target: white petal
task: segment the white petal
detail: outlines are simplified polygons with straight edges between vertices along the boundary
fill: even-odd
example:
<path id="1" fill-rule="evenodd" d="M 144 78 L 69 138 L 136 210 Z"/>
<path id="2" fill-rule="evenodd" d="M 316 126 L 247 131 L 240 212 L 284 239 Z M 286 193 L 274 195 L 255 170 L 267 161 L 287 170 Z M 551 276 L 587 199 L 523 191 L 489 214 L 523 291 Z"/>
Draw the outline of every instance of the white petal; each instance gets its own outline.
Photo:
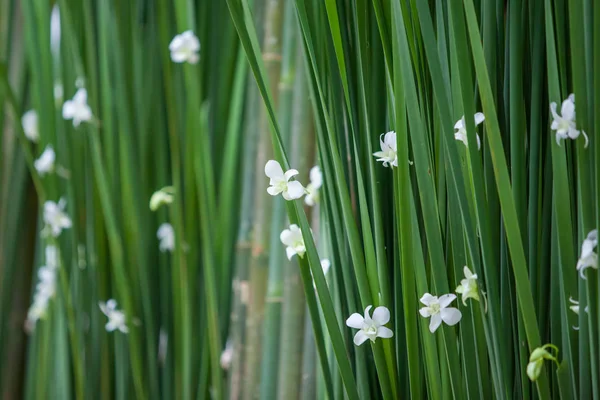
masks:
<path id="1" fill-rule="evenodd" d="M 324 275 L 326 275 L 329 269 L 331 264 L 329 260 L 328 259 L 324 259 L 320 262 Z"/>
<path id="2" fill-rule="evenodd" d="M 471 278 L 473 275 L 469 268 L 466 266 L 464 266 L 463 270 L 464 274 L 467 279 Z"/>
<path id="3" fill-rule="evenodd" d="M 420 309 L 419 312 L 421 315 L 422 316 L 426 318 L 430 316 L 431 316 L 430 309 L 428 307 L 424 307 Z"/>
<path id="4" fill-rule="evenodd" d="M 293 181 L 288 183 L 288 191 L 283 193 L 284 197 L 287 200 L 293 200 L 301 198 L 304 194 L 304 188 L 300 182 L 296 181 Z"/>
<path id="5" fill-rule="evenodd" d="M 357 329 L 362 329 L 364 321 L 364 320 L 363 316 L 358 313 L 353 313 L 346 321 L 346 325 L 349 327 Z"/>
<path id="6" fill-rule="evenodd" d="M 111 320 L 109 320 L 105 326 L 105 329 L 109 332 L 111 332 L 118 328 L 115 322 Z"/>
<path id="7" fill-rule="evenodd" d="M 286 247 L 286 253 L 288 260 L 291 260 L 293 256 L 297 254 L 297 253 L 293 247 Z"/>
<path id="8" fill-rule="evenodd" d="M 587 148 L 589 143 L 589 141 L 588 137 L 584 131 L 582 130 L 581 132 L 584 137 L 585 141 L 584 148 Z"/>
<path id="9" fill-rule="evenodd" d="M 393 337 L 393 333 L 392 330 L 386 327 L 379 327 L 377 333 L 377 337 L 385 338 L 389 338 Z"/>
<path id="10" fill-rule="evenodd" d="M 290 229 L 284 229 L 280 234 L 280 240 L 284 245 L 289 246 L 292 244 L 293 239 L 293 235 Z"/>
<path id="11" fill-rule="evenodd" d="M 266 163 L 265 168 L 265 175 L 271 179 L 276 178 L 283 178 L 284 174 L 280 164 L 276 161 L 274 160 L 270 160 Z"/>
<path id="12" fill-rule="evenodd" d="M 456 299 L 456 295 L 452 294 L 445 294 L 447 295 L 440 296 L 439 300 L 440 308 L 444 308 L 448 306 L 450 303 Z"/>
<path id="13" fill-rule="evenodd" d="M 372 305 L 368 305 L 370 306 L 367 306 L 364 312 L 364 320 L 368 322 L 372 320 L 369 314 L 370 310 L 372 307 Z"/>
<path id="14" fill-rule="evenodd" d="M 455 129 L 459 130 L 464 129 L 464 115 L 462 118 L 455 123 L 454 128 Z"/>
<path id="15" fill-rule="evenodd" d="M 563 101 L 561 109 L 562 118 L 570 121 L 574 119 L 575 117 L 575 112 L 574 95 L 570 95 L 565 101 Z"/>
<path id="16" fill-rule="evenodd" d="M 267 188 L 267 192 L 272 196 L 275 196 L 282 192 L 275 187 L 273 186 L 271 186 Z"/>
<path id="17" fill-rule="evenodd" d="M 440 325 L 441 325 L 442 321 L 441 315 L 439 313 L 431 316 L 431 319 L 429 327 L 430 332 L 433 333 L 437 330 Z"/>
<path id="18" fill-rule="evenodd" d="M 440 311 L 441 319 L 447 324 L 451 326 L 457 324 L 460 320 L 462 316 L 462 314 L 459 309 L 453 308 L 445 308 Z"/>
<path id="19" fill-rule="evenodd" d="M 119 330 L 124 333 L 128 333 L 129 332 L 128 327 L 124 324 L 123 324 L 119 326 Z"/>
<path id="20" fill-rule="evenodd" d="M 420 300 L 421 302 L 427 306 L 429 306 L 432 302 L 436 302 L 438 301 L 437 297 L 430 295 L 432 294 L 426 293 L 425 293 Z"/>
<path id="21" fill-rule="evenodd" d="M 291 169 L 287 171 L 286 171 L 284 175 L 285 180 L 288 181 L 293 177 L 299 174 L 299 172 L 295 169 Z"/>
<path id="22" fill-rule="evenodd" d="M 359 346 L 365 342 L 365 341 L 370 338 L 361 330 L 359 330 L 354 337 L 354 344 L 357 346 Z"/>
<path id="23" fill-rule="evenodd" d="M 557 104 L 556 102 L 552 102 L 550 105 L 551 114 L 552 114 L 554 120 L 556 121 L 561 119 L 561 118 L 557 113 L 556 108 L 557 110 Z"/>
<path id="24" fill-rule="evenodd" d="M 76 108 L 73 102 L 74 101 L 68 100 L 63 104 L 62 113 L 64 119 L 72 119 L 75 113 L 75 108 Z"/>
<path id="25" fill-rule="evenodd" d="M 485 117 L 483 113 L 479 112 L 474 115 L 475 123 L 476 126 L 480 125 L 485 119 Z"/>
<path id="26" fill-rule="evenodd" d="M 374 311 L 372 316 L 372 320 L 379 326 L 385 325 L 385 324 L 389 322 L 390 318 L 390 312 L 388 308 L 384 306 L 378 306 Z"/>

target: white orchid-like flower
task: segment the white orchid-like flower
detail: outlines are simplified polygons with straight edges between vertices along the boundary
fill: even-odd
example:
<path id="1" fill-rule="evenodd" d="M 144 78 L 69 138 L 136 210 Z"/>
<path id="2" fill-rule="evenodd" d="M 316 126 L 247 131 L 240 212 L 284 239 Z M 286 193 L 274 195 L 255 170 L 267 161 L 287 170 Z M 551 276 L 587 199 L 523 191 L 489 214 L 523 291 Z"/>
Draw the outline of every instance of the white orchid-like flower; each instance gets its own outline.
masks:
<path id="1" fill-rule="evenodd" d="M 73 120 L 74 127 L 78 127 L 81 122 L 88 122 L 92 120 L 93 116 L 91 109 L 87 103 L 87 90 L 84 88 L 79 88 L 75 94 L 72 100 L 68 100 L 63 104 L 62 113 L 64 119 L 69 120 Z"/>
<path id="2" fill-rule="evenodd" d="M 174 198 L 175 191 L 173 186 L 167 186 L 154 193 L 151 197 L 149 205 L 151 211 L 155 211 L 163 205 L 168 205 L 173 202 Z"/>
<path id="3" fill-rule="evenodd" d="M 38 271 L 38 277 L 39 281 L 36 286 L 36 290 L 33 298 L 33 302 L 28 311 L 27 318 L 25 325 L 27 331 L 32 333 L 38 320 L 42 319 L 46 316 L 49 303 L 51 298 L 53 298 L 56 292 L 56 285 L 58 262 L 57 248 L 50 245 L 45 248 L 46 258 L 46 265 L 40 267 Z"/>
<path id="4" fill-rule="evenodd" d="M 579 271 L 580 276 L 585 280 L 586 278 L 584 274 L 585 269 L 591 267 L 598 270 L 598 257 L 594 250 L 598 243 L 597 232 L 596 228 L 595 230 L 590 231 L 585 240 L 583 241 L 581 249 L 581 254 L 576 267 L 577 271 Z"/>
<path id="5" fill-rule="evenodd" d="M 52 146 L 48 145 L 38 159 L 34 160 L 34 166 L 40 176 L 42 176 L 53 171 L 54 167 L 55 158 L 56 156 Z"/>
<path id="6" fill-rule="evenodd" d="M 174 230 L 171 224 L 167 223 L 162 223 L 159 227 L 157 231 L 157 237 L 160 242 L 159 247 L 160 251 L 164 252 L 167 251 L 172 252 L 175 247 L 175 235 Z"/>
<path id="7" fill-rule="evenodd" d="M 321 170 L 319 166 L 314 166 L 310 171 L 309 175 L 310 177 L 310 183 L 307 185 L 306 190 L 307 194 L 305 198 L 305 204 L 311 207 L 318 203 L 320 198 L 319 191 L 323 183 Z"/>
<path id="8" fill-rule="evenodd" d="M 172 62 L 181 63 L 187 62 L 191 64 L 195 64 L 199 61 L 199 57 L 198 53 L 200 49 L 200 42 L 196 35 L 190 30 L 184 32 L 175 36 L 169 45 L 169 49 L 171 53 Z"/>
<path id="9" fill-rule="evenodd" d="M 61 198 L 58 203 L 51 201 L 45 201 L 44 206 L 43 219 L 46 225 L 46 227 L 50 232 L 53 237 L 58 237 L 61 233 L 63 229 L 67 229 L 72 226 L 72 222 L 68 215 L 64 211 L 66 204 L 65 198 Z"/>
<path id="10" fill-rule="evenodd" d="M 373 156 L 377 157 L 376 161 L 382 161 L 384 167 L 388 167 L 388 165 L 392 168 L 398 166 L 397 152 L 396 131 L 390 131 L 380 136 L 380 143 L 381 151 L 373 153 Z"/>
<path id="11" fill-rule="evenodd" d="M 25 136 L 32 142 L 37 143 L 39 139 L 39 133 L 38 116 L 35 110 L 30 110 L 24 113 L 21 120 Z"/>
<path id="12" fill-rule="evenodd" d="M 387 324 L 390 320 L 390 312 L 388 308 L 384 306 L 377 307 L 374 311 L 372 317 L 368 314 L 372 306 L 370 305 L 364 310 L 364 317 L 358 313 L 353 313 L 346 321 L 347 326 L 359 330 L 354 337 L 354 345 L 359 346 L 362 344 L 368 339 L 375 343 L 376 337 L 389 338 L 393 337 L 393 331 L 383 325 Z"/>
<path id="13" fill-rule="evenodd" d="M 286 254 L 289 261 L 294 255 L 298 255 L 301 258 L 305 255 L 306 249 L 304 241 L 301 230 L 296 224 L 291 224 L 289 229 L 285 229 L 281 232 L 280 237 L 281 242 L 286 246 Z"/>
<path id="14" fill-rule="evenodd" d="M 465 275 L 465 279 L 462 279 L 460 286 L 457 287 L 456 292 L 462 295 L 462 301 L 463 305 L 466 305 L 466 300 L 469 298 L 479 301 L 480 300 L 478 290 L 477 278 L 477 274 L 473 274 L 467 266 L 464 266 L 463 271 Z"/>
<path id="15" fill-rule="evenodd" d="M 439 298 L 426 292 L 420 300 L 426 307 L 420 308 L 419 313 L 426 318 L 431 317 L 429 328 L 430 332 L 434 333 L 442 323 L 442 321 L 451 326 L 456 325 L 462 317 L 462 313 L 457 308 L 448 307 L 457 297 L 453 294 L 448 294 L 440 296 Z"/>
<path id="16" fill-rule="evenodd" d="M 454 128 L 456 131 L 454 134 L 456 140 L 461 140 L 468 148 L 468 141 L 466 128 L 465 117 L 463 116 L 460 120 L 456 122 Z M 475 125 L 476 126 L 480 125 L 485 119 L 484 113 L 479 112 L 474 115 Z M 480 139 L 478 134 L 476 134 L 478 149 L 482 148 L 481 147 Z"/>
<path id="17" fill-rule="evenodd" d="M 580 131 L 576 129 L 576 124 L 575 120 L 576 116 L 575 109 L 575 98 L 574 94 L 570 94 L 567 99 L 563 101 L 561 108 L 561 115 L 558 115 L 557 110 L 557 103 L 553 101 L 550 105 L 551 112 L 553 117 L 553 121 L 551 125 L 551 129 L 556 131 L 556 142 L 560 147 L 560 140 L 569 138 L 571 139 L 575 139 L 579 137 L 580 133 L 583 134 L 585 141 L 585 147 L 588 147 L 588 138 L 584 131 Z"/>
<path id="18" fill-rule="evenodd" d="M 292 168 L 284 173 L 280 163 L 274 160 L 269 160 L 265 166 L 265 174 L 270 180 L 269 184 L 272 185 L 266 189 L 271 196 L 275 196 L 281 193 L 285 200 L 293 200 L 298 199 L 304 195 L 305 190 L 301 183 L 297 181 L 291 181 L 289 180 L 300 172 Z"/>
<path id="19" fill-rule="evenodd" d="M 543 346 L 535 349 L 530 356 L 529 362 L 527 366 L 526 371 L 528 376 L 531 381 L 536 381 L 539 377 L 543 366 L 544 360 L 551 360 L 556 362 L 557 366 L 559 365 L 556 357 L 546 350 L 546 348 L 550 348 L 556 351 L 558 355 L 558 348 L 551 344 L 547 344 Z"/>
<path id="20" fill-rule="evenodd" d="M 106 303 L 102 302 L 99 302 L 99 306 L 101 310 L 105 315 L 108 319 L 105 329 L 109 332 L 117 330 L 121 331 L 123 333 L 127 333 L 129 332 L 128 328 L 126 324 L 126 317 L 124 312 L 117 309 L 117 303 L 114 299 L 110 299 Z"/>

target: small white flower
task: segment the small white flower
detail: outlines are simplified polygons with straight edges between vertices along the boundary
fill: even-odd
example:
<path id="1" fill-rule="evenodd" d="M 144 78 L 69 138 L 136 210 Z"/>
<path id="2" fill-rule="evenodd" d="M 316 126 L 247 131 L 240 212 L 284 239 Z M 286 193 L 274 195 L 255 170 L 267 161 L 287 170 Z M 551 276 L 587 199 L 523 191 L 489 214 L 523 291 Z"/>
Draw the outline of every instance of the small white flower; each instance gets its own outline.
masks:
<path id="1" fill-rule="evenodd" d="M 87 103 L 87 92 L 85 88 L 79 88 L 75 94 L 72 100 L 67 100 L 63 105 L 62 112 L 63 118 L 68 120 L 72 118 L 74 127 L 78 127 L 81 122 L 88 122 L 92 120 L 93 116 L 91 109 Z"/>
<path id="2" fill-rule="evenodd" d="M 224 370 L 228 370 L 231 366 L 233 359 L 233 342 L 229 338 L 226 343 L 226 347 L 225 348 L 222 352 L 220 358 L 220 364 L 222 369 Z"/>
<path id="3" fill-rule="evenodd" d="M 174 188 L 171 186 L 167 186 L 154 193 L 151 197 L 149 205 L 151 211 L 155 211 L 163 205 L 167 205 L 172 203 L 174 199 Z"/>
<path id="4" fill-rule="evenodd" d="M 465 279 L 462 279 L 460 286 L 457 287 L 456 292 L 462 295 L 462 299 L 463 305 L 466 305 L 466 300 L 469 298 L 479 301 L 480 300 L 478 290 L 477 275 L 472 273 L 468 267 L 465 265 L 463 270 L 465 275 Z"/>
<path id="5" fill-rule="evenodd" d="M 456 122 L 454 128 L 456 131 L 454 134 L 456 140 L 461 140 L 468 148 L 468 141 L 466 128 L 464 115 L 460 120 Z M 476 126 L 480 125 L 485 119 L 484 113 L 479 112 L 474 115 L 475 125 Z M 480 149 L 481 145 L 479 136 L 480 135 L 476 134 L 478 149 Z"/>
<path id="6" fill-rule="evenodd" d="M 99 302 L 99 306 L 102 312 L 108 317 L 108 321 L 104 328 L 109 332 L 118 330 L 124 333 L 128 333 L 128 328 L 126 324 L 126 318 L 124 312 L 117 310 L 117 302 L 113 299 L 109 299 L 106 303 L 102 302 Z"/>
<path id="7" fill-rule="evenodd" d="M 284 173 L 280 164 L 274 160 L 269 160 L 265 166 L 265 174 L 270 180 L 270 187 L 267 188 L 267 191 L 270 195 L 275 196 L 281 193 L 285 200 L 292 200 L 300 198 L 304 195 L 304 188 L 300 182 L 296 181 L 291 181 L 289 180 L 300 172 L 292 168 Z"/>
<path id="8" fill-rule="evenodd" d="M 346 321 L 347 326 L 359 330 L 354 337 L 354 344 L 359 346 L 368 339 L 375 343 L 376 337 L 387 338 L 391 338 L 393 334 L 392 330 L 384 326 L 390 319 L 390 312 L 388 308 L 384 306 L 377 307 L 370 318 L 369 311 L 372 307 L 370 304 L 365 310 L 364 317 L 357 313 L 353 313 Z"/>
<path id="9" fill-rule="evenodd" d="M 27 331 L 31 332 L 33 331 L 38 320 L 44 318 L 47 312 L 50 299 L 56 294 L 56 272 L 58 261 L 57 263 L 56 249 L 53 245 L 46 248 L 46 265 L 39 268 L 38 273 L 38 278 L 39 280 L 36 286 L 36 290 L 33 298 L 33 302 L 28 311 L 27 319 L 25 325 Z"/>
<path id="10" fill-rule="evenodd" d="M 598 264 L 597 255 L 594 249 L 598 245 L 597 230 L 595 229 L 590 231 L 585 240 L 583 241 L 581 249 L 581 254 L 577 264 L 576 268 L 579 272 L 581 278 L 586 279 L 584 272 L 586 268 L 591 267 L 598 270 Z"/>
<path id="11" fill-rule="evenodd" d="M 553 117 L 553 121 L 551 125 L 551 129 L 556 131 L 556 142 L 560 147 L 560 139 L 568 139 L 566 138 L 574 139 L 578 138 L 581 132 L 583 134 L 585 141 L 585 147 L 588 147 L 588 138 L 584 131 L 580 131 L 576 129 L 576 124 L 575 120 L 576 116 L 575 109 L 575 97 L 572 93 L 567 99 L 563 101 L 561 108 L 561 115 L 559 116 L 556 111 L 557 107 L 557 103 L 553 101 L 550 105 L 551 112 Z"/>
<path id="12" fill-rule="evenodd" d="M 188 30 L 174 37 L 169 45 L 169 49 L 171 53 L 171 58 L 173 62 L 180 63 L 187 62 L 191 64 L 196 64 L 199 59 L 198 53 L 200 49 L 200 44 L 199 40 L 191 30 Z"/>
<path id="13" fill-rule="evenodd" d="M 305 244 L 303 239 L 302 232 L 296 224 L 292 224 L 289 228 L 282 231 L 280 235 L 280 239 L 283 244 L 287 246 L 286 249 L 287 258 L 290 260 L 294 255 L 298 255 L 301 259 L 303 257 L 306 251 Z"/>
<path id="14" fill-rule="evenodd" d="M 174 230 L 171 224 L 167 223 L 162 223 L 159 227 L 157 231 L 157 237 L 160 242 L 159 247 L 160 251 L 164 252 L 167 251 L 172 252 L 175 247 L 175 235 Z"/>
<path id="15" fill-rule="evenodd" d="M 38 116 L 35 110 L 30 110 L 24 113 L 21 120 L 25 136 L 32 142 L 37 143 L 39 139 L 39 133 Z"/>
<path id="16" fill-rule="evenodd" d="M 53 171 L 54 170 L 55 154 L 52 146 L 48 145 L 38 159 L 34 160 L 34 166 L 40 176 L 42 176 Z"/>
<path id="17" fill-rule="evenodd" d="M 57 237 L 59 236 L 63 229 L 69 229 L 72 225 L 71 219 L 68 216 L 64 211 L 66 206 L 66 202 L 62 197 L 58 203 L 51 201 L 46 201 L 44 204 L 44 209 L 43 218 L 47 228 L 49 229 L 52 236 Z"/>
<path id="18" fill-rule="evenodd" d="M 443 321 L 448 325 L 452 326 L 458 323 L 462 316 L 461 311 L 455 308 L 448 307 L 457 297 L 453 294 L 447 294 L 439 297 L 433 296 L 426 292 L 420 300 L 426 307 L 421 308 L 419 312 L 424 318 L 431 317 L 429 328 L 430 332 L 432 333 L 436 331 Z"/>
<path id="19" fill-rule="evenodd" d="M 321 170 L 319 166 L 314 166 L 310 171 L 310 183 L 307 185 L 306 190 L 307 194 L 305 198 L 305 203 L 309 206 L 313 206 L 319 202 L 320 197 L 319 190 L 323 183 L 322 178 L 322 174 Z"/>
<path id="20" fill-rule="evenodd" d="M 58 105 L 62 104 L 64 95 L 64 91 L 63 86 L 61 82 L 55 82 L 53 88 L 53 96 L 54 94 L 55 103 Z"/>
<path id="21" fill-rule="evenodd" d="M 372 154 L 377 157 L 376 161 L 382 161 L 384 167 L 390 166 L 392 168 L 398 166 L 397 152 L 396 133 L 395 131 L 390 131 L 380 136 L 380 144 L 381 150 Z"/>

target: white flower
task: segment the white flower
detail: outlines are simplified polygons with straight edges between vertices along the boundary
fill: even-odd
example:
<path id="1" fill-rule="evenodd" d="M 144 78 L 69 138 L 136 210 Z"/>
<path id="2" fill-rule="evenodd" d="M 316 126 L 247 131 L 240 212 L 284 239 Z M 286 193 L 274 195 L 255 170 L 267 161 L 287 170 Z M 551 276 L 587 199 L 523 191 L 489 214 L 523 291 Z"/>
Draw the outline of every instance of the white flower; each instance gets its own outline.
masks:
<path id="1" fill-rule="evenodd" d="M 298 255 L 301 259 L 306 251 L 306 250 L 301 230 L 299 228 L 296 224 L 292 224 L 289 228 L 282 231 L 280 235 L 280 239 L 283 244 L 287 246 L 286 249 L 286 253 L 289 260 L 295 255 Z"/>
<path id="2" fill-rule="evenodd" d="M 468 267 L 465 265 L 463 270 L 465 275 L 465 279 L 462 279 L 460 286 L 457 287 L 456 292 L 462 295 L 462 299 L 463 305 L 466 305 L 466 300 L 469 298 L 479 301 L 479 297 L 477 279 L 477 275 L 472 273 Z"/>
<path id="3" fill-rule="evenodd" d="M 34 160 L 34 166 L 40 176 L 42 176 L 54 170 L 55 154 L 52 146 L 48 145 L 38 159 Z"/>
<path id="4" fill-rule="evenodd" d="M 78 127 L 81 122 L 88 122 L 92 120 L 93 115 L 91 109 L 87 103 L 87 92 L 85 88 L 79 88 L 75 94 L 72 100 L 68 100 L 63 104 L 62 113 L 64 119 L 72 119 L 74 127 Z"/>
<path id="5" fill-rule="evenodd" d="M 314 166 L 310 171 L 310 183 L 307 185 L 306 190 L 307 194 L 305 198 L 305 203 L 310 206 L 314 206 L 315 204 L 319 202 L 319 190 L 323 183 L 322 178 L 322 173 L 319 166 Z"/>
<path id="6" fill-rule="evenodd" d="M 57 266 L 56 253 L 56 249 L 53 245 L 46 247 L 46 265 L 39 268 L 38 273 L 39 280 L 36 286 L 36 290 L 33 298 L 33 302 L 28 311 L 27 319 L 25 324 L 26 328 L 29 332 L 33 331 L 38 320 L 43 318 L 46 314 L 50 299 L 56 294 L 56 272 Z"/>
<path id="7" fill-rule="evenodd" d="M 63 86 L 61 82 L 55 82 L 53 88 L 53 93 L 56 105 L 60 105 L 63 101 L 64 91 Z"/>
<path id="8" fill-rule="evenodd" d="M 169 49 L 171 53 L 171 58 L 173 62 L 179 63 L 188 62 L 191 64 L 196 64 L 199 59 L 198 51 L 200 50 L 200 44 L 199 40 L 191 30 L 188 30 L 174 37 L 169 45 Z"/>
<path id="9" fill-rule="evenodd" d="M 30 110 L 24 113 L 21 120 L 25 136 L 32 142 L 38 142 L 39 138 L 38 116 L 35 110 Z"/>
<path id="10" fill-rule="evenodd" d="M 372 154 L 377 157 L 376 161 L 382 161 L 384 167 L 390 166 L 392 168 L 398 166 L 397 152 L 396 133 L 395 131 L 390 131 L 380 136 L 380 142 L 381 150 Z"/>
<path id="11" fill-rule="evenodd" d="M 44 209 L 43 218 L 47 228 L 49 229 L 52 236 L 57 237 L 59 236 L 63 229 L 69 229 L 72 225 L 71 219 L 68 216 L 64 211 L 66 206 L 66 202 L 62 197 L 58 203 L 51 201 L 46 201 L 44 204 Z"/>
<path id="12" fill-rule="evenodd" d="M 174 199 L 174 188 L 171 186 L 167 186 L 154 193 L 151 197 L 149 205 L 151 211 L 155 211 L 163 205 L 167 205 L 172 203 Z"/>
<path id="13" fill-rule="evenodd" d="M 320 262 L 324 275 L 327 275 L 331 265 L 331 263 L 329 259 L 322 259 Z"/>
<path id="14" fill-rule="evenodd" d="M 468 147 L 468 141 L 464 115 L 460 120 L 456 122 L 454 128 L 456 131 L 454 134 L 456 140 L 460 140 Z M 474 115 L 475 125 L 476 126 L 480 125 L 485 119 L 484 113 L 479 112 Z M 478 149 L 481 147 L 479 135 L 476 134 Z"/>
<path id="15" fill-rule="evenodd" d="M 227 340 L 225 349 L 222 352 L 220 358 L 220 364 L 222 369 L 224 370 L 228 370 L 231 366 L 233 359 L 233 343 L 230 339 L 228 340 Z"/>
<path id="16" fill-rule="evenodd" d="M 597 230 L 595 229 L 590 231 L 585 240 L 583 241 L 581 249 L 581 254 L 577 264 L 576 268 L 579 272 L 581 278 L 586 279 L 584 272 L 586 268 L 591 267 L 598 270 L 597 254 L 594 252 L 594 248 L 598 245 Z"/>
<path id="17" fill-rule="evenodd" d="M 551 344 L 547 344 L 543 346 L 535 349 L 530 356 L 529 362 L 527 366 L 526 371 L 528 376 L 531 381 L 535 381 L 538 379 L 542 369 L 544 360 L 550 360 L 554 361 L 558 364 L 556 357 L 547 351 L 546 348 L 550 348 L 554 349 L 558 354 L 558 348 Z"/>
<path id="18" fill-rule="evenodd" d="M 174 230 L 171 224 L 167 223 L 162 223 L 159 227 L 157 231 L 157 237 L 160 241 L 159 248 L 162 252 L 168 251 L 172 252 L 175 247 L 175 237 Z"/>
<path id="19" fill-rule="evenodd" d="M 556 142 L 560 147 L 560 139 L 576 139 L 582 133 L 585 140 L 585 147 L 588 147 L 588 138 L 584 131 L 580 131 L 576 129 L 576 124 L 575 120 L 576 116 L 575 109 L 575 97 L 572 93 L 567 99 L 563 101 L 561 108 L 561 115 L 559 116 L 556 111 L 557 103 L 553 101 L 550 105 L 551 112 L 554 120 L 551 125 L 551 129 L 556 131 Z"/>
<path id="20" fill-rule="evenodd" d="M 300 182 L 296 181 L 290 181 L 291 178 L 299 173 L 296 169 L 290 169 L 284 173 L 280 164 L 274 160 L 269 160 L 265 166 L 265 175 L 270 178 L 270 187 L 267 188 L 267 192 L 271 195 L 276 197 L 280 192 L 285 200 L 292 200 L 300 198 L 304 193 L 304 188 Z"/>
<path id="21" fill-rule="evenodd" d="M 394 335 L 390 328 L 383 326 L 390 321 L 390 312 L 388 308 L 384 306 L 380 306 L 375 309 L 371 318 L 369 315 L 369 311 L 372 307 L 370 304 L 365 310 L 364 317 L 357 313 L 353 313 L 346 321 L 347 326 L 359 330 L 354 337 L 354 344 L 359 346 L 368 339 L 375 343 L 376 337 L 386 338 L 390 338 Z"/>
<path id="22" fill-rule="evenodd" d="M 128 333 L 128 328 L 126 324 L 126 318 L 124 312 L 116 309 L 117 303 L 114 299 L 109 299 L 106 303 L 102 302 L 99 302 L 99 306 L 101 310 L 108 318 L 108 322 L 105 326 L 105 328 L 109 333 L 118 329 L 118 330 L 124 333 Z"/>
<path id="23" fill-rule="evenodd" d="M 426 292 L 420 300 L 426 307 L 421 308 L 419 311 L 424 318 L 431 317 L 429 328 L 431 333 L 435 332 L 442 322 L 443 321 L 448 325 L 452 326 L 458 323 L 462 316 L 461 312 L 456 308 L 448 307 L 457 297 L 453 294 L 448 294 L 444 295 L 439 298 Z"/>

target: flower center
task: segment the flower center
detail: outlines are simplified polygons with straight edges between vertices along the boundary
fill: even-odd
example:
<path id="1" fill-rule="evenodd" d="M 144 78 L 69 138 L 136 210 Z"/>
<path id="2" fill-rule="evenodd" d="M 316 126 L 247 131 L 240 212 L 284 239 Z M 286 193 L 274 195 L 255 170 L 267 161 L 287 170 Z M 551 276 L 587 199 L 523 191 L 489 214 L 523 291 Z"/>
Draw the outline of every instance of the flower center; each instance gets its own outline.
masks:
<path id="1" fill-rule="evenodd" d="M 372 336 L 377 334 L 377 328 L 372 322 L 371 324 L 364 327 L 363 330 L 367 335 Z"/>
<path id="2" fill-rule="evenodd" d="M 430 312 L 432 315 L 440 312 L 440 305 L 436 303 L 432 304 L 431 304 L 429 308 L 430 308 Z"/>

